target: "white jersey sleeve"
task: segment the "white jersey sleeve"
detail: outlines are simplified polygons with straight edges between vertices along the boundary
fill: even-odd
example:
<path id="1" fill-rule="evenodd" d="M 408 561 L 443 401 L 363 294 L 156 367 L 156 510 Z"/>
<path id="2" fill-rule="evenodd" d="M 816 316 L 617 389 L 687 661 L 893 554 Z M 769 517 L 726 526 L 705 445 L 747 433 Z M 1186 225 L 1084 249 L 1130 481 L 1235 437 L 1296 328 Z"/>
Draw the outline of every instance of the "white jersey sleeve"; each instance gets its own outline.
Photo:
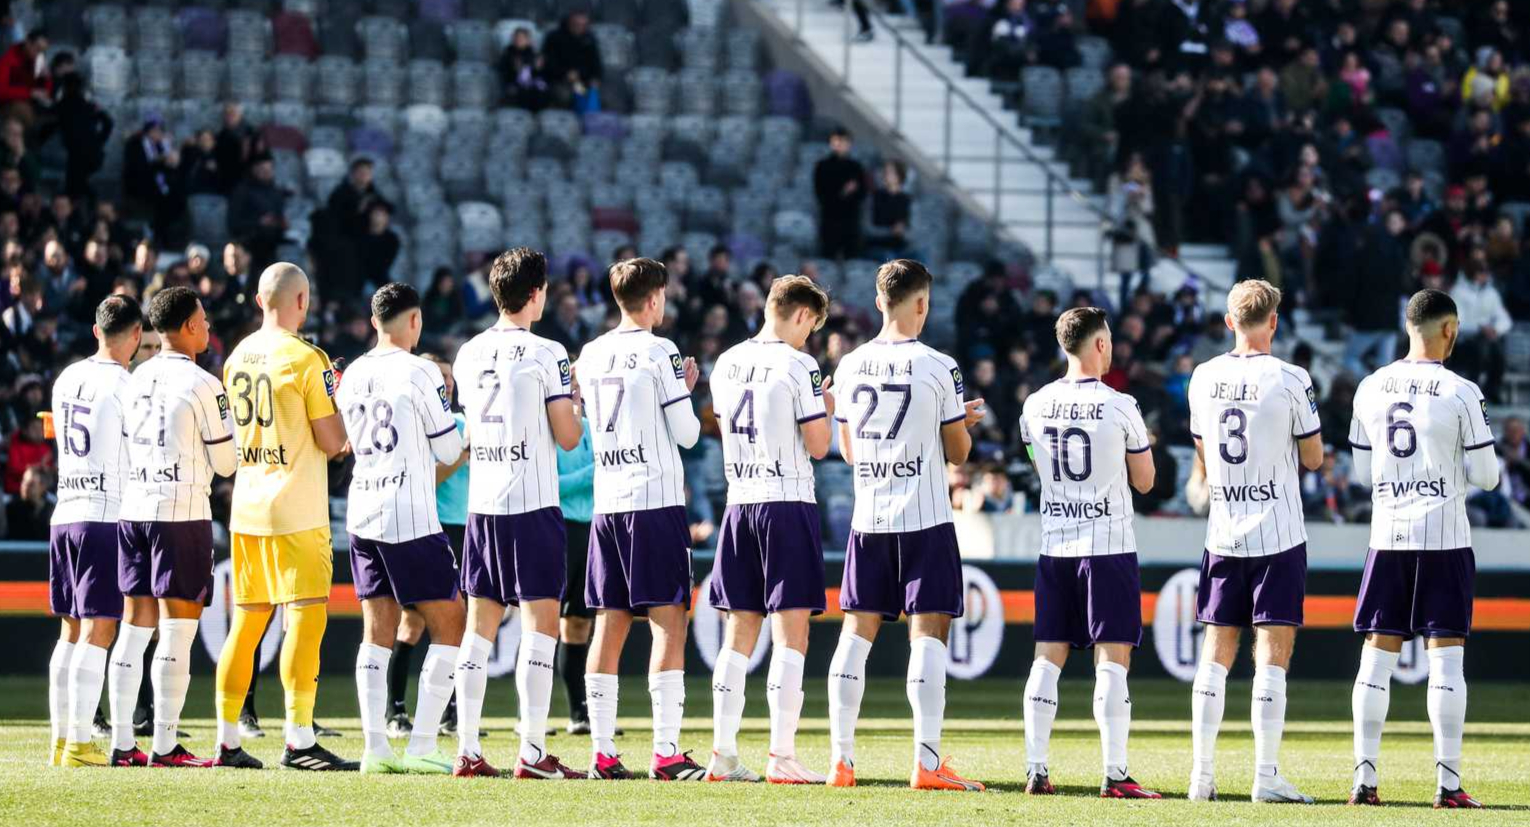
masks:
<path id="1" fill-rule="evenodd" d="M 621 329 L 602 335 L 584 347 L 577 366 L 596 465 L 594 485 L 594 513 L 607 514 L 685 506 L 684 472 L 679 451 L 665 411 L 672 406 L 689 404 L 690 393 L 685 386 L 683 360 L 672 343 L 645 330 Z"/>
<path id="2" fill-rule="evenodd" d="M 557 450 L 547 412 L 547 402 L 568 396 L 571 379 L 566 350 L 557 343 L 520 328 L 496 327 L 483 332 L 461 347 L 455 365 L 459 402 L 468 421 L 468 443 L 470 447 L 469 512 L 479 514 L 517 514 L 560 506 L 556 460 Z"/>
<path id="3" fill-rule="evenodd" d="M 123 479 L 128 467 L 123 429 L 121 395 L 130 380 L 130 372 L 115 362 L 92 357 L 75 363 L 61 373 L 53 386 L 51 407 L 58 448 L 58 500 L 51 521 L 54 526 L 82 522 L 115 522 L 118 517 Z"/>
<path id="4" fill-rule="evenodd" d="M 1146 451 L 1150 445 L 1135 401 L 1092 378 L 1077 381 L 1059 380 L 1044 387 L 1026 399 L 1022 417 L 1022 438 L 1029 441 L 1042 484 L 1042 554 L 1060 557 L 1080 557 L 1136 553 L 1135 539 L 1131 521 L 1133 513 L 1126 461 L 1126 453 Z"/>
<path id="5" fill-rule="evenodd" d="M 1276 554 L 1306 543 L 1300 488 L 1297 441 L 1320 430 L 1312 384 L 1305 371 L 1267 354 L 1223 354 L 1195 368 L 1189 387 L 1192 433 L 1201 442 L 1211 500 L 1205 548 L 1221 556 L 1254 557 Z"/>
<path id="6" fill-rule="evenodd" d="M 918 531 L 953 521 L 941 427 L 964 418 L 961 373 L 953 360 L 914 340 L 891 341 L 873 340 L 843 357 L 835 375 L 837 420 L 849 427 L 854 465 L 855 504 L 851 528 L 863 533 L 898 533 Z"/>
<path id="7" fill-rule="evenodd" d="M 1436 362 L 1400 360 L 1378 370 L 1361 383 L 1356 393 L 1349 440 L 1353 449 L 1368 456 L 1369 477 L 1359 481 L 1372 487 L 1371 547 L 1378 550 L 1444 550 L 1471 547 L 1471 535 L 1466 506 L 1471 487 L 1470 466 L 1474 454 L 1484 455 L 1495 463 L 1492 434 L 1486 418 L 1482 396 L 1476 386 Z"/>
<path id="8" fill-rule="evenodd" d="M 347 531 L 356 536 L 385 543 L 400 543 L 440 533 L 436 502 L 434 438 L 456 438 L 456 425 L 443 403 L 445 387 L 438 368 L 432 362 L 397 349 L 375 350 L 355 360 L 346 371 L 336 397 L 355 460 L 348 496 Z"/>
<path id="9" fill-rule="evenodd" d="M 802 439 L 801 425 L 825 417 L 821 376 L 816 361 L 781 341 L 749 339 L 726 351 L 715 363 L 710 380 L 713 404 L 721 434 L 729 505 L 786 501 L 816 503 L 813 465 Z"/>
<path id="10" fill-rule="evenodd" d="M 224 451 L 232 445 L 233 435 L 228 399 L 220 382 L 182 354 L 162 353 L 137 368 L 123 393 L 124 425 L 130 467 L 119 513 L 119 520 L 171 522 L 211 520 L 209 495 L 215 471 L 212 451 Z"/>

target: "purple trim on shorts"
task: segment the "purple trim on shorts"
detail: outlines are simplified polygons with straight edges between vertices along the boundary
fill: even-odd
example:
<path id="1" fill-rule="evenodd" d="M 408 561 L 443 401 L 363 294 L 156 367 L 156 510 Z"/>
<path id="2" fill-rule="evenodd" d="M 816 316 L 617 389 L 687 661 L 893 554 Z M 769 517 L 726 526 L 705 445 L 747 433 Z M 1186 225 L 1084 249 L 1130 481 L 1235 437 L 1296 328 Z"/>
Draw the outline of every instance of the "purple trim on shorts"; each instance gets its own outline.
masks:
<path id="1" fill-rule="evenodd" d="M 462 591 L 470 596 L 492 600 L 502 605 L 512 605 L 541 599 L 561 600 L 566 586 L 566 556 L 560 550 L 566 546 L 566 530 L 561 508 L 554 506 L 513 515 L 489 515 L 469 513 L 462 556 L 461 579 Z"/>
<path id="2" fill-rule="evenodd" d="M 585 581 L 585 603 L 589 608 L 625 611 L 644 616 L 651 606 L 681 605 L 689 610 L 692 596 L 692 577 L 690 561 L 690 539 L 684 506 L 669 506 L 662 508 L 594 515 L 591 525 Z"/>
<path id="3" fill-rule="evenodd" d="M 1355 610 L 1354 627 L 1357 632 L 1389 634 L 1409 639 L 1418 636 L 1429 638 L 1469 637 L 1472 624 L 1475 571 L 1475 560 L 1471 547 L 1442 550 L 1368 550 Z"/>
<path id="4" fill-rule="evenodd" d="M 677 397 L 661 404 L 661 408 L 666 408 L 673 404 L 690 399 L 692 394 L 686 394 L 679 397 Z"/>
<path id="5" fill-rule="evenodd" d="M 117 523 L 119 559 L 119 587 L 124 595 L 185 600 L 210 605 L 212 594 L 213 545 L 211 520 L 192 521 L 121 521 Z"/>
<path id="6" fill-rule="evenodd" d="M 123 596 L 118 584 L 118 547 L 116 523 L 83 521 L 50 526 L 49 562 L 50 608 L 53 614 L 75 618 L 101 618 L 120 619 L 123 609 Z"/>
<path id="7" fill-rule="evenodd" d="M 819 512 L 816 503 L 786 501 L 728 505 L 722 518 L 708 598 L 713 607 L 725 611 L 744 611 L 764 614 L 805 609 L 815 616 L 825 610 L 825 583 Z"/>
<path id="8" fill-rule="evenodd" d="M 797 420 L 798 424 L 804 424 L 828 417 L 826 413 L 821 412 Z"/>
<path id="9" fill-rule="evenodd" d="M 902 614 L 934 613 L 960 617 L 964 612 L 963 575 L 955 530 L 953 523 L 943 523 L 923 530 L 893 533 L 862 533 L 852 529 L 848 541 L 839 603 L 843 610 L 881 614 L 884 619 L 895 620 Z"/>
<path id="10" fill-rule="evenodd" d="M 403 606 L 410 606 L 423 602 L 456 600 L 458 595 L 458 575 L 449 541 L 445 533 L 441 532 L 398 543 L 391 543 L 350 535 L 350 560 L 356 594 L 360 601 L 389 596 Z"/>
<path id="11" fill-rule="evenodd" d="M 456 430 L 455 422 L 453 425 L 435 433 L 426 434 L 428 439 L 434 439 L 443 436 Z"/>

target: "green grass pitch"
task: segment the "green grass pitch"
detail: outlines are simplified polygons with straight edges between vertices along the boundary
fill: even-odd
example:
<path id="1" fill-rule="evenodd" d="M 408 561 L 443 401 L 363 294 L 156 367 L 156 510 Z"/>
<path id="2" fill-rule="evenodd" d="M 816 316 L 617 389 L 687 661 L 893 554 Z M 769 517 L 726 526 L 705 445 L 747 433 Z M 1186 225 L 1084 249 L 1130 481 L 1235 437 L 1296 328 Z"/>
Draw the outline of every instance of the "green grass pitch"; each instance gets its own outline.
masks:
<path id="1" fill-rule="evenodd" d="M 1292 681 L 1282 769 L 1300 788 L 1319 799 L 1319 806 L 1248 804 L 1247 795 L 1252 773 L 1247 683 L 1233 682 L 1218 756 L 1221 803 L 1191 804 L 1183 799 L 1190 766 L 1188 686 L 1164 680 L 1133 683 L 1132 771 L 1139 781 L 1166 794 L 1166 801 L 1099 801 L 1099 740 L 1091 716 L 1091 679 L 1065 679 L 1052 749 L 1052 776 L 1063 794 L 1047 800 L 1025 797 L 1019 681 L 951 682 L 944 745 L 963 773 L 990 785 L 985 794 L 915 792 L 906 788 L 911 756 L 909 713 L 901 681 L 882 679 L 869 685 L 857 745 L 859 788 L 847 790 L 760 785 L 552 782 L 215 770 L 64 770 L 47 768 L 46 686 L 40 678 L 0 678 L 0 825 L 152 824 L 157 825 L 465 825 L 488 824 L 580 825 L 699 824 L 742 825 L 1039 823 L 1054 825 L 1412 825 L 1466 818 L 1476 824 L 1530 824 L 1530 724 L 1522 719 L 1524 685 L 1472 685 L 1465 760 L 1466 788 L 1491 808 L 1481 813 L 1432 812 L 1433 766 L 1423 686 L 1396 686 L 1381 760 L 1383 810 L 1343 807 L 1350 777 L 1349 683 Z M 346 734 L 326 744 L 348 758 L 360 754 L 353 685 L 344 673 L 324 676 L 318 717 Z M 647 768 L 648 698 L 642 676 L 626 676 L 622 684 L 622 747 L 633 768 Z M 513 764 L 513 683 L 504 679 L 491 681 L 485 747 L 489 761 L 505 769 Z M 810 681 L 798 753 L 808 763 L 825 771 L 829 756 L 825 699 L 821 678 Z M 763 772 L 768 732 L 763 680 L 751 680 L 740 750 L 751 767 Z M 197 674 L 183 724 L 193 753 L 211 754 L 211 676 Z M 710 694 L 705 680 L 691 680 L 683 741 L 705 763 L 710 743 Z M 550 748 L 576 767 L 588 761 L 588 739 L 560 734 L 548 740 Z M 280 690 L 274 677 L 262 676 L 261 699 L 267 725 L 279 733 Z M 245 745 L 271 766 L 278 759 L 279 739 L 274 736 Z M 554 719 L 559 720 L 562 698 L 555 698 Z"/>

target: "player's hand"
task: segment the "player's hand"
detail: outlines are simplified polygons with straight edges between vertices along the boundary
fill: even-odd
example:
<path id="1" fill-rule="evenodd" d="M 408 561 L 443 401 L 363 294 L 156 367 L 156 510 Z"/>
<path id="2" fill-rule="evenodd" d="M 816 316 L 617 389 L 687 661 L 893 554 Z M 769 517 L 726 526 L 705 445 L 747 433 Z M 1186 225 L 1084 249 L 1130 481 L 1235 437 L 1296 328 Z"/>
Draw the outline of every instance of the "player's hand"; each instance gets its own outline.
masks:
<path id="1" fill-rule="evenodd" d="M 832 420 L 835 410 L 836 400 L 831 390 L 832 382 L 832 377 L 827 377 L 822 381 L 821 390 L 824 402 L 825 414 Z"/>
<path id="2" fill-rule="evenodd" d="M 687 357 L 683 363 L 684 380 L 688 391 L 693 391 L 699 379 L 699 368 L 694 357 Z"/>
<path id="3" fill-rule="evenodd" d="M 964 427 L 969 429 L 982 420 L 986 416 L 987 410 L 981 397 L 964 403 L 965 414 Z"/>
<path id="4" fill-rule="evenodd" d="M 582 395 L 576 372 L 571 366 L 570 371 L 570 398 L 576 410 L 582 409 Z"/>

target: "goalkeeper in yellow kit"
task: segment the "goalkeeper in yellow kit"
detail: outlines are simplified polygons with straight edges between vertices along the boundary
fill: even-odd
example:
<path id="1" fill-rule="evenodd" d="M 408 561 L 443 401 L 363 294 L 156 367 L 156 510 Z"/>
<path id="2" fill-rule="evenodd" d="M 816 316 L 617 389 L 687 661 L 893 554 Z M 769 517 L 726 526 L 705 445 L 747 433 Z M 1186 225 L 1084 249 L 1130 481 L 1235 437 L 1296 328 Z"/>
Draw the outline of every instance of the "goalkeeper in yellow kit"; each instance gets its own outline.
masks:
<path id="1" fill-rule="evenodd" d="M 218 661 L 216 694 L 220 753 L 248 759 L 232 765 L 256 768 L 260 763 L 241 750 L 237 719 L 252 676 L 254 656 L 275 606 L 284 606 L 286 631 L 279 665 L 286 703 L 284 768 L 311 770 L 357 770 L 359 764 L 341 759 L 317 743 L 312 726 L 321 644 L 325 630 L 333 566 L 328 504 L 327 460 L 343 452 L 347 438 L 334 399 L 338 378 L 326 354 L 297 335 L 309 312 L 310 286 L 306 274 L 294 264 L 278 262 L 262 272 L 256 297 L 265 317 L 261 328 L 238 344 L 225 363 L 224 379 L 232 407 L 239 458 L 230 520 L 234 610 L 232 625 Z"/>

